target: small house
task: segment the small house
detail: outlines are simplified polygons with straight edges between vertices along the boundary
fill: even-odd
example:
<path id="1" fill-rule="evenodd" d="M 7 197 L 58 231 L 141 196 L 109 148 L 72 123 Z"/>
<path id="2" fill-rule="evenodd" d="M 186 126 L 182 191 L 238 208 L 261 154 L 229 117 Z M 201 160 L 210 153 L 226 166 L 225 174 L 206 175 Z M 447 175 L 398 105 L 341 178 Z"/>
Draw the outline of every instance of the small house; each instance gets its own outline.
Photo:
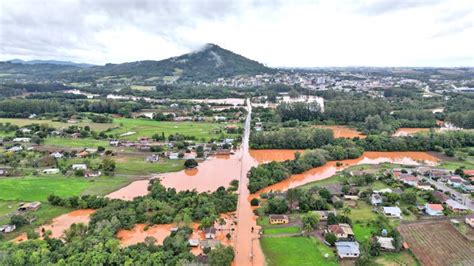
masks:
<path id="1" fill-rule="evenodd" d="M 147 157 L 146 160 L 147 162 L 154 163 L 159 161 L 159 156 L 156 154 L 152 154 L 152 155 Z"/>
<path id="2" fill-rule="evenodd" d="M 216 234 L 216 228 L 212 227 L 209 227 L 204 230 L 206 240 L 207 239 L 214 239 Z"/>
<path id="3" fill-rule="evenodd" d="M 416 188 L 417 188 L 424 191 L 432 191 L 434 190 L 430 183 L 426 182 L 418 182 L 417 186 L 416 184 Z"/>
<path id="4" fill-rule="evenodd" d="M 57 174 L 61 171 L 57 168 L 47 168 L 49 169 L 45 169 L 41 172 L 43 172 L 43 174 Z"/>
<path id="5" fill-rule="evenodd" d="M 399 207 L 383 207 L 383 212 L 385 216 L 390 217 L 401 218 L 401 213 L 402 213 Z"/>
<path id="6" fill-rule="evenodd" d="M 269 215 L 269 223 L 272 224 L 287 224 L 289 223 L 289 219 L 287 215 Z"/>
<path id="7" fill-rule="evenodd" d="M 76 139 L 81 137 L 81 133 L 73 133 L 69 136 L 72 138 L 75 138 Z"/>
<path id="8" fill-rule="evenodd" d="M 342 259 L 347 258 L 358 258 L 360 254 L 359 244 L 356 242 L 347 242 L 343 241 L 345 242 L 336 242 L 335 244 L 338 256 Z"/>
<path id="9" fill-rule="evenodd" d="M 391 237 L 383 237 L 377 236 L 376 238 L 378 243 L 379 243 L 382 250 L 387 251 L 393 251 L 396 249 L 393 244 L 393 240 L 395 240 Z"/>
<path id="10" fill-rule="evenodd" d="M 87 165 L 85 164 L 74 164 L 71 166 L 72 170 L 87 170 Z"/>
<path id="11" fill-rule="evenodd" d="M 392 193 L 393 192 L 392 189 L 388 188 L 382 188 L 384 189 L 377 190 L 373 190 L 373 193 L 381 195 L 388 193 Z"/>
<path id="12" fill-rule="evenodd" d="M 336 214 L 335 211 L 313 211 L 313 213 L 315 213 L 319 216 L 321 221 L 323 221 L 327 220 L 329 213 L 333 213 L 334 215 Z"/>
<path id="13" fill-rule="evenodd" d="M 433 191 L 432 194 L 438 201 L 442 203 L 446 202 L 446 200 L 450 199 L 448 198 L 450 197 L 442 192 L 438 191 Z"/>
<path id="14" fill-rule="evenodd" d="M 14 146 L 10 148 L 6 151 L 13 152 L 17 152 L 23 150 L 23 147 L 21 146 Z"/>
<path id="15" fill-rule="evenodd" d="M 200 245 L 202 249 L 209 248 L 212 250 L 213 249 L 221 245 L 221 242 L 219 240 L 211 239 L 206 239 L 201 241 L 200 240 Z"/>
<path id="16" fill-rule="evenodd" d="M 337 238 L 338 239 L 352 239 L 354 238 L 354 234 L 352 229 L 350 225 L 348 224 L 342 223 L 340 224 L 333 224 L 328 226 L 328 230 L 326 230 L 330 233 L 333 233 Z"/>
<path id="17" fill-rule="evenodd" d="M 464 205 L 452 199 L 447 199 L 445 203 L 448 208 L 455 212 L 462 212 L 468 210 L 468 208 Z"/>
<path id="18" fill-rule="evenodd" d="M 11 168 L 9 167 L 0 167 L 0 176 L 6 176 L 8 175 Z"/>
<path id="19" fill-rule="evenodd" d="M 406 185 L 411 186 L 416 186 L 418 184 L 419 178 L 410 174 L 402 174 L 399 179 L 402 182 Z"/>
<path id="20" fill-rule="evenodd" d="M 374 194 L 371 195 L 371 203 L 374 207 L 375 206 L 382 204 L 383 200 L 382 196 L 379 194 L 374 193 Z"/>
<path id="21" fill-rule="evenodd" d="M 10 233 L 16 230 L 16 225 L 11 225 L 7 224 L 7 225 L 0 226 L 0 232 L 5 233 Z"/>
<path id="22" fill-rule="evenodd" d="M 60 159 L 64 157 L 64 155 L 60 152 L 54 152 L 49 156 L 55 157 L 53 158 Z"/>
<path id="23" fill-rule="evenodd" d="M 330 192 L 331 195 L 335 195 L 339 197 L 341 197 L 345 194 L 342 191 L 342 186 L 338 184 L 330 184 L 332 185 L 321 186 L 326 189 Z"/>
<path id="24" fill-rule="evenodd" d="M 89 170 L 85 171 L 84 176 L 84 177 L 89 178 L 102 176 L 100 175 L 102 174 L 101 171 L 87 171 Z"/>
<path id="25" fill-rule="evenodd" d="M 189 239 L 188 241 L 188 245 L 191 247 L 198 247 L 200 243 L 199 239 Z"/>
<path id="26" fill-rule="evenodd" d="M 472 228 L 474 228 L 474 214 L 470 214 L 466 216 L 465 219 L 465 223 L 467 224 Z"/>
<path id="27" fill-rule="evenodd" d="M 447 184 L 453 186 L 455 188 L 461 187 L 465 181 L 464 179 L 463 179 L 459 176 L 449 176 L 447 180 Z"/>
<path id="28" fill-rule="evenodd" d="M 16 210 L 21 211 L 34 211 L 38 210 L 41 206 L 41 202 L 35 201 L 37 202 L 25 203 L 21 203 L 18 209 Z"/>
<path id="29" fill-rule="evenodd" d="M 11 141 L 16 142 L 20 142 L 27 143 L 31 141 L 31 138 L 23 137 L 19 137 L 21 138 L 15 138 Z"/>
<path id="30" fill-rule="evenodd" d="M 85 150 L 81 152 L 79 152 L 76 156 L 79 158 L 84 158 L 88 156 L 89 154 L 89 152 Z"/>
<path id="31" fill-rule="evenodd" d="M 431 216 L 442 216 L 443 214 L 444 207 L 440 204 L 432 204 L 426 203 L 424 209 L 426 214 L 430 215 Z"/>

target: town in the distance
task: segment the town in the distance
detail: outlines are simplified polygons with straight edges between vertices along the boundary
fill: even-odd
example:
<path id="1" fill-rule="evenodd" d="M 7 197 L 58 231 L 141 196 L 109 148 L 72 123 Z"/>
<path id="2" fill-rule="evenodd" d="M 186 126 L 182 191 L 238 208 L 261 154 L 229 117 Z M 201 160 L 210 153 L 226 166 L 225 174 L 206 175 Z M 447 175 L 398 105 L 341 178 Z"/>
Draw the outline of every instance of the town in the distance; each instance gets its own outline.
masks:
<path id="1" fill-rule="evenodd" d="M 357 67 L 323 68 L 271 68 L 213 44 L 208 44 L 198 51 L 159 61 L 141 61 L 119 64 L 93 65 L 68 62 L 11 60 L 0 62 L 0 265 L 388 265 L 474 265 L 474 68 Z"/>

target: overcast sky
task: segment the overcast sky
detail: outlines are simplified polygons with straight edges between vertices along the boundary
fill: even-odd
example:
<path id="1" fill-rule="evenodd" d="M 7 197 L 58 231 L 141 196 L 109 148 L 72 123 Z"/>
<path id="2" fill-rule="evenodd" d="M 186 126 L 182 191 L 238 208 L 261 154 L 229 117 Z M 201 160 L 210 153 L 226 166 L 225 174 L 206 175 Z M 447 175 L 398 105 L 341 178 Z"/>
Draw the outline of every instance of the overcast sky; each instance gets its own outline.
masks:
<path id="1" fill-rule="evenodd" d="M 213 43 L 270 66 L 303 67 L 348 66 L 474 66 L 474 0 L 374 0 L 361 1 L 351 0 L 292 1 L 198 0 L 154 0 L 0 0 L 0 61 L 18 58 L 26 60 L 37 59 L 66 60 L 99 64 L 127 62 L 141 60 L 159 60 L 193 51 L 207 43 Z"/>

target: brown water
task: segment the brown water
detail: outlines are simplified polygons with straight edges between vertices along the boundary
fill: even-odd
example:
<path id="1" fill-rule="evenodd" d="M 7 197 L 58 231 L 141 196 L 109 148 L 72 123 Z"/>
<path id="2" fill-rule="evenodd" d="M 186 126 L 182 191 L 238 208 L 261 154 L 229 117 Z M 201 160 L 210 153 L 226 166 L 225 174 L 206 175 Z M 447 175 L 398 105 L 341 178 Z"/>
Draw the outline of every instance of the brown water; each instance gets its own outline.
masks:
<path id="1" fill-rule="evenodd" d="M 126 186 L 118 190 L 107 195 L 108 198 L 112 199 L 133 200 L 133 198 L 146 195 L 148 192 L 147 187 L 148 189 L 149 180 L 139 180 L 133 182 Z"/>
<path id="2" fill-rule="evenodd" d="M 59 238 L 63 235 L 65 230 L 69 229 L 71 225 L 77 223 L 89 224 L 90 216 L 96 211 L 92 209 L 83 209 L 81 210 L 76 210 L 59 216 L 53 219 L 51 223 L 40 227 L 39 231 L 45 230 L 45 231 L 49 230 L 53 231 L 51 237 L 55 238 Z"/>
<path id="3" fill-rule="evenodd" d="M 334 138 L 353 138 L 357 137 L 361 138 L 365 138 L 367 136 L 354 129 L 345 126 L 337 125 L 332 126 L 330 125 L 319 125 L 316 127 L 321 128 L 329 129 L 333 130 Z"/>
<path id="4" fill-rule="evenodd" d="M 406 165 L 418 165 L 424 163 L 430 165 L 435 165 L 439 160 L 439 159 L 425 152 L 364 152 L 362 156 L 356 159 L 344 160 L 338 161 L 343 164 L 340 166 L 336 166 L 337 161 L 331 161 L 320 167 L 316 167 L 301 174 L 293 175 L 289 178 L 280 182 L 265 188 L 252 195 L 252 197 L 258 196 L 260 193 L 264 193 L 272 191 L 284 191 L 312 182 L 328 178 L 335 174 L 336 172 L 347 168 L 354 165 L 369 164 L 378 164 L 387 162 Z"/>
<path id="5" fill-rule="evenodd" d="M 265 149 L 263 150 L 251 150 L 249 151 L 250 155 L 258 164 L 265 163 L 273 161 L 279 161 L 279 162 L 287 160 L 294 160 L 295 158 L 295 152 L 299 152 L 303 153 L 305 151 L 303 150 L 287 150 L 269 149 Z"/>

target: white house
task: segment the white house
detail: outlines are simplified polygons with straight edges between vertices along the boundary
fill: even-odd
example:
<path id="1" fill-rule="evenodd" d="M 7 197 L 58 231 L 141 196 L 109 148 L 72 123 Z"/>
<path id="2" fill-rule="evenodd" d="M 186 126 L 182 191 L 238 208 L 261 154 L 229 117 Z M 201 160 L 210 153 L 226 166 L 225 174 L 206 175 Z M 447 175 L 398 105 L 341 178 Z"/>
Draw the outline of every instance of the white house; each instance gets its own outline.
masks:
<path id="1" fill-rule="evenodd" d="M 383 200 L 382 196 L 379 194 L 374 193 L 374 194 L 371 195 L 371 204 L 375 206 L 378 205 L 382 204 Z"/>
<path id="2" fill-rule="evenodd" d="M 357 242 L 348 242 L 343 241 L 339 242 L 336 242 L 335 244 L 339 258 L 343 259 L 344 258 L 355 258 L 359 257 L 360 254 L 359 245 Z"/>
<path id="3" fill-rule="evenodd" d="M 57 174 L 61 171 L 59 169 L 55 168 L 51 168 L 47 169 L 44 169 L 43 172 L 45 174 Z"/>
<path id="4" fill-rule="evenodd" d="M 388 217 L 392 217 L 401 218 L 401 213 L 402 213 L 399 207 L 383 207 L 383 213 Z"/>
<path id="5" fill-rule="evenodd" d="M 65 156 L 60 152 L 54 152 L 50 155 L 53 157 L 57 159 L 63 158 Z"/>
<path id="6" fill-rule="evenodd" d="M 12 152 L 15 152 L 23 150 L 23 147 L 21 146 L 15 146 L 10 148 L 6 151 Z"/>
<path id="7" fill-rule="evenodd" d="M 444 209 L 442 205 L 440 204 L 432 204 L 426 203 L 424 209 L 427 214 L 431 216 L 442 216 L 443 214 L 443 209 Z"/>
<path id="8" fill-rule="evenodd" d="M 14 231 L 16 229 L 16 225 L 2 225 L 4 226 L 0 226 L 0 232 L 6 233 L 10 233 Z"/>
<path id="9" fill-rule="evenodd" d="M 85 164 L 74 164 L 70 167 L 74 170 L 87 170 L 87 165 Z"/>
<path id="10" fill-rule="evenodd" d="M 22 142 L 27 143 L 31 141 L 31 138 L 24 137 L 22 138 L 15 138 L 14 137 L 13 142 Z"/>
<path id="11" fill-rule="evenodd" d="M 391 251 L 395 250 L 395 248 L 393 244 L 393 238 L 391 237 L 383 237 L 377 236 L 376 238 L 378 243 L 380 244 L 381 249 L 387 251 Z"/>
<path id="12" fill-rule="evenodd" d="M 214 227 L 209 227 L 204 230 L 205 234 L 205 238 L 208 239 L 213 239 L 215 238 L 216 230 Z"/>

